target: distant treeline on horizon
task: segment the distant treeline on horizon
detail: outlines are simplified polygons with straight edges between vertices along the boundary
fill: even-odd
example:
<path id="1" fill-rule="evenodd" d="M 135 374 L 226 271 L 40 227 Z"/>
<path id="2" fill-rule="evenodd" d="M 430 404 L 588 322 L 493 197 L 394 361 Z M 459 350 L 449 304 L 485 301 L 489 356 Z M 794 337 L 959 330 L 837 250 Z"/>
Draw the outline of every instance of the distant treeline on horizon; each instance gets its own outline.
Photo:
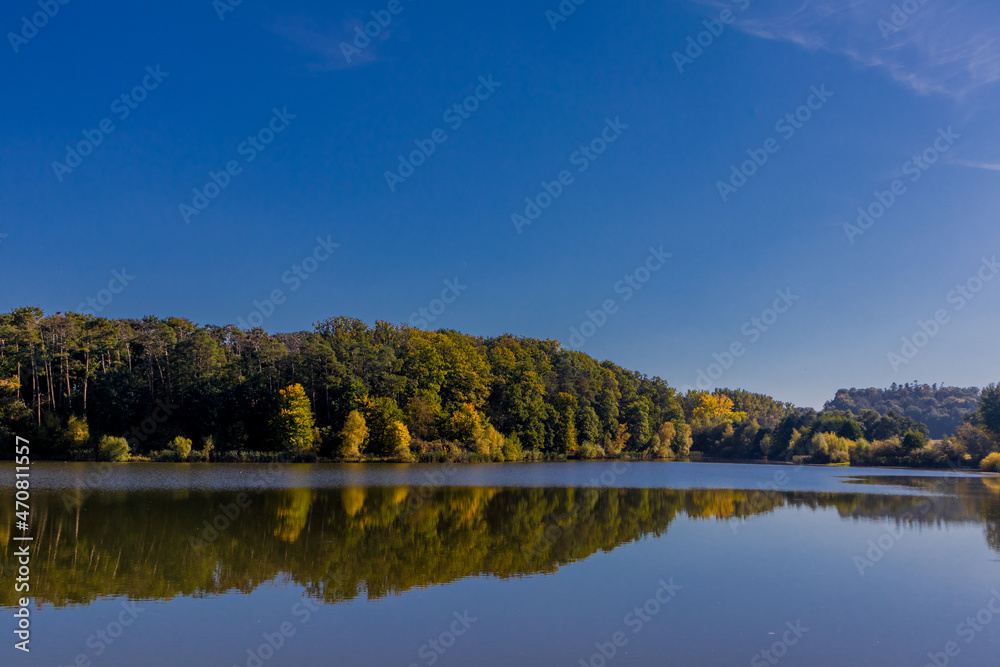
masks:
<path id="1" fill-rule="evenodd" d="M 11 456 L 11 434 L 31 438 L 35 457 L 77 460 L 266 460 L 288 454 L 298 460 L 501 461 L 581 458 L 686 458 L 696 451 L 709 457 L 879 465 L 972 466 L 1000 447 L 1000 392 L 992 385 L 984 390 L 909 383 L 887 389 L 841 389 L 821 413 L 743 390 L 723 389 L 680 393 L 665 381 L 563 347 L 559 342 L 506 335 L 484 339 L 449 330 L 427 331 L 380 321 L 372 325 L 342 316 L 317 322 L 313 331 L 275 334 L 229 326 L 201 326 L 181 318 L 111 319 L 68 313 L 45 316 L 40 308 L 26 307 L 0 316 L 0 454 Z"/>

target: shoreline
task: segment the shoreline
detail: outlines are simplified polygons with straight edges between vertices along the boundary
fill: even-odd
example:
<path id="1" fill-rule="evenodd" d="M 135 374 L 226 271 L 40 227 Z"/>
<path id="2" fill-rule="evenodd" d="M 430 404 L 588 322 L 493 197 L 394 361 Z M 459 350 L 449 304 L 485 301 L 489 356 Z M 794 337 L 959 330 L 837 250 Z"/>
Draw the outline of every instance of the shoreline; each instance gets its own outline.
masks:
<path id="1" fill-rule="evenodd" d="M 306 466 L 349 465 L 375 468 L 385 466 L 418 466 L 432 468 L 447 468 L 467 466 L 489 466 L 547 464 L 658 464 L 702 464 L 772 466 L 779 467 L 856 470 L 874 470 L 947 473 L 986 478 L 1000 478 L 1000 473 L 981 470 L 975 467 L 960 468 L 952 467 L 916 467 L 892 465 L 883 466 L 873 465 L 853 466 L 849 465 L 748 459 L 724 459 L 701 457 L 686 460 L 629 458 L 607 459 L 560 459 L 556 458 L 514 461 L 418 461 L 366 460 L 357 461 L 324 459 L 305 461 L 276 456 L 272 459 L 255 461 L 199 461 L 133 460 L 121 462 L 111 462 L 91 460 L 41 459 L 33 461 L 33 464 L 96 464 L 127 468 L 129 464 L 178 465 L 205 467 L 221 465 L 226 467 L 271 465 L 292 466 Z M 14 460 L 0 460 L 0 466 L 7 464 L 14 465 Z"/>

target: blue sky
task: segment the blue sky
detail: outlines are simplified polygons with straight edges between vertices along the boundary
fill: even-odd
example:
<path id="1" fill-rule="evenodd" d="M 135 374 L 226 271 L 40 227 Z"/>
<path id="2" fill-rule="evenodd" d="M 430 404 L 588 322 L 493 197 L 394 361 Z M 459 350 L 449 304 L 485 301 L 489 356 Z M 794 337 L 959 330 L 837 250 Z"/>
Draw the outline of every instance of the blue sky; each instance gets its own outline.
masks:
<path id="1" fill-rule="evenodd" d="M 0 149 L 0 309 L 37 304 L 47 311 L 76 310 L 89 299 L 108 317 L 183 316 L 200 323 L 260 322 L 271 332 L 307 329 L 327 316 L 348 315 L 491 336 L 506 332 L 551 339 L 684 387 L 705 384 L 742 387 L 818 407 L 839 388 L 918 380 L 967 386 L 996 381 L 1000 350 L 995 343 L 1000 284 L 987 260 L 1000 253 L 1000 108 L 1000 8 L 993 2 L 786 0 L 562 3 L 546 2 L 431 3 L 414 0 L 332 3 L 306 1 L 70 2 L 42 17 L 39 1 L 15 0 L 0 11 L 4 97 Z M 864 229 L 856 226 L 859 206 L 879 213 L 879 198 L 890 205 Z"/>

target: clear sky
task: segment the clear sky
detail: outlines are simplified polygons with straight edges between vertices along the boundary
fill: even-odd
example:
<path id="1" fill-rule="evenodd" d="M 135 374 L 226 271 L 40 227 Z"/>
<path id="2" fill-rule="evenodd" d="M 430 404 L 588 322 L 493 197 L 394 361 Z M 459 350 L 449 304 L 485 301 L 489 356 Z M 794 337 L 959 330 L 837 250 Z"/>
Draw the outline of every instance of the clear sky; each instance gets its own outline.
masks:
<path id="1" fill-rule="evenodd" d="M 10 0 L 0 11 L 3 102 L 0 128 L 0 309 L 36 304 L 49 312 L 84 309 L 110 317 L 181 316 L 202 324 L 259 323 L 271 332 L 309 329 L 315 321 L 338 314 L 490 336 L 507 333 L 551 339 L 684 387 L 699 383 L 744 388 L 819 407 L 839 388 L 916 380 L 969 386 L 1000 380 L 997 334 L 1000 281 L 988 261 L 1000 252 L 1000 8 L 995 1 L 816 0 L 505 2 L 188 0 L 177 2 Z M 877 215 L 858 224 L 860 206 Z"/>

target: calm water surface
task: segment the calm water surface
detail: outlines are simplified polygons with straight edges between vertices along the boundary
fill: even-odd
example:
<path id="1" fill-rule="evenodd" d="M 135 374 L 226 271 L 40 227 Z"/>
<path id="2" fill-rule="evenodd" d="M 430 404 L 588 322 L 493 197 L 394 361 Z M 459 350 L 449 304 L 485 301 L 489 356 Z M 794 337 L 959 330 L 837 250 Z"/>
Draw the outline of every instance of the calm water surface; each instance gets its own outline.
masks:
<path id="1" fill-rule="evenodd" d="M 283 665 L 438 666 L 461 665 L 727 665 L 997 665 L 1000 652 L 1000 478 L 875 469 L 667 463 L 574 463 L 464 466 L 37 464 L 33 467 L 32 653 L 13 650 L 13 533 L 13 470 L 0 465 L 0 604 L 4 609 L 2 665 L 205 665 L 261 667 Z"/>

